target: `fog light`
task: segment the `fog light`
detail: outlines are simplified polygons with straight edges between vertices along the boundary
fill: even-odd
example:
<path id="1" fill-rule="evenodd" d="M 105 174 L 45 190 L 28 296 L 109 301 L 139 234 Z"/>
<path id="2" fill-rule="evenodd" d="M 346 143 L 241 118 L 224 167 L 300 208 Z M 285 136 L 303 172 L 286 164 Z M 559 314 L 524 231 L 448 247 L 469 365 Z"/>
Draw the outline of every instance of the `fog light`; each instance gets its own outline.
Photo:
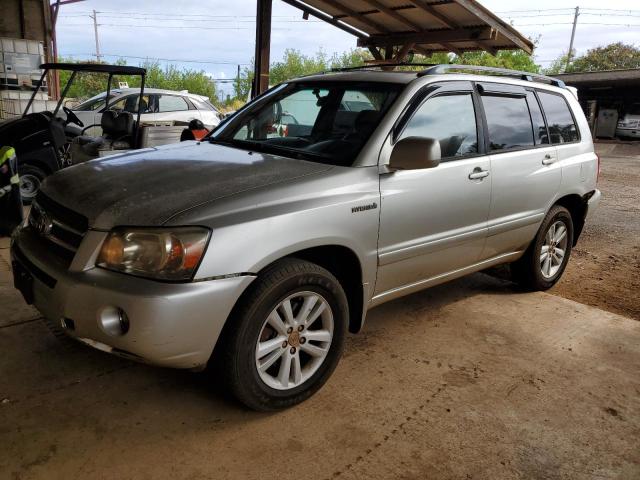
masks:
<path id="1" fill-rule="evenodd" d="M 103 331 L 109 335 L 114 336 L 120 336 L 126 334 L 129 329 L 129 320 L 124 310 L 117 307 L 106 307 L 99 312 L 98 317 L 98 324 Z"/>

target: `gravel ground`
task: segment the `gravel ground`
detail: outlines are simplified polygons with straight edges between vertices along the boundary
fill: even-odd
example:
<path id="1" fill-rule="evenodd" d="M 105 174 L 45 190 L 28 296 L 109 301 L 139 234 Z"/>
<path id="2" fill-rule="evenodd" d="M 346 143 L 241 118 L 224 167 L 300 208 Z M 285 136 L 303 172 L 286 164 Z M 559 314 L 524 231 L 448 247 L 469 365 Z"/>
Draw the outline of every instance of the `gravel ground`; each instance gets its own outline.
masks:
<path id="1" fill-rule="evenodd" d="M 598 145 L 601 156 L 602 171 L 598 185 L 603 195 L 600 206 L 595 215 L 585 227 L 562 279 L 549 293 L 557 295 L 612 312 L 640 320 L 640 145 Z"/>

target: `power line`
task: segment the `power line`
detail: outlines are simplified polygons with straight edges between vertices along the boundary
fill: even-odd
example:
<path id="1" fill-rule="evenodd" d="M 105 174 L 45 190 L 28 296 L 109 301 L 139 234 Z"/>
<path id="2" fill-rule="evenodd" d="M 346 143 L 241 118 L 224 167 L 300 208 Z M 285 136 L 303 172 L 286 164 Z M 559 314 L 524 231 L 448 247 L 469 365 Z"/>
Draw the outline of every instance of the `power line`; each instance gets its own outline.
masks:
<path id="1" fill-rule="evenodd" d="M 242 63 L 225 61 L 219 62 L 185 59 L 175 59 L 161 58 L 153 56 L 135 56 L 129 55 L 109 54 L 101 53 L 101 56 L 105 57 L 124 58 L 147 60 L 154 60 L 171 62 L 190 63 L 208 64 L 215 65 L 240 65 L 245 66 L 252 65 L 249 63 Z M 77 53 L 75 54 L 59 54 L 63 57 L 75 57 L 94 56 L 94 54 L 84 53 Z"/>

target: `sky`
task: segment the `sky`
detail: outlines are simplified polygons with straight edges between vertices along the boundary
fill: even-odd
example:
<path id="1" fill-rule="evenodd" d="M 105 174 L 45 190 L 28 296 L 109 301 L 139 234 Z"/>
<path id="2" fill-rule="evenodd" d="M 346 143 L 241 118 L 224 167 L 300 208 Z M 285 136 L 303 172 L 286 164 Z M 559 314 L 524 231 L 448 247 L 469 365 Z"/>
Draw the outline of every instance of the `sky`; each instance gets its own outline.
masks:
<path id="1" fill-rule="evenodd" d="M 95 58 L 96 49 L 92 15 L 93 10 L 97 11 L 98 33 L 101 52 L 108 63 L 124 57 L 130 65 L 137 65 L 147 59 L 160 59 L 161 63 L 205 71 L 213 78 L 221 80 L 234 78 L 238 64 L 247 68 L 254 57 L 256 0 L 86 0 L 81 2 L 62 6 L 57 27 L 59 55 L 79 59 Z M 578 55 L 593 47 L 619 41 L 640 45 L 640 1 L 634 0 L 561 0 L 479 0 L 483 5 L 514 25 L 523 34 L 537 41 L 535 61 L 545 67 L 568 50 L 575 6 L 583 10 L 579 17 L 574 46 Z M 321 49 L 329 55 L 356 47 L 356 38 L 314 17 L 304 21 L 301 12 L 279 0 L 273 0 L 273 14 L 271 60 L 280 60 L 286 48 L 293 48 L 310 55 Z M 232 90 L 229 83 L 219 82 L 218 87 L 225 92 Z"/>

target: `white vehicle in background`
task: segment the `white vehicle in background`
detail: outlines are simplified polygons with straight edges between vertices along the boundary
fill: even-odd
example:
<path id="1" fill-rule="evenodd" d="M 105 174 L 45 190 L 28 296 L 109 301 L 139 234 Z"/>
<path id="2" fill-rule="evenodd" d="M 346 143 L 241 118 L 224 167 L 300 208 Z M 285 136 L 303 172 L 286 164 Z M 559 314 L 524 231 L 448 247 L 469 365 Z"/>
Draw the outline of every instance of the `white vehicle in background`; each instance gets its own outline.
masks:
<path id="1" fill-rule="evenodd" d="M 615 133 L 617 138 L 627 138 L 640 139 L 640 103 L 634 103 L 630 107 L 619 121 Z"/>
<path id="2" fill-rule="evenodd" d="M 145 88 L 143 99 L 144 103 L 140 118 L 141 123 L 151 124 L 169 122 L 186 125 L 193 119 L 200 119 L 209 130 L 220 124 L 221 114 L 211 103 L 208 97 L 181 91 Z M 103 92 L 71 108 L 77 117 L 87 126 L 94 125 L 96 130 L 100 129 L 101 119 L 105 104 L 106 92 Z M 126 111 L 136 115 L 140 92 L 140 88 L 124 88 L 110 90 L 109 110 Z"/>

